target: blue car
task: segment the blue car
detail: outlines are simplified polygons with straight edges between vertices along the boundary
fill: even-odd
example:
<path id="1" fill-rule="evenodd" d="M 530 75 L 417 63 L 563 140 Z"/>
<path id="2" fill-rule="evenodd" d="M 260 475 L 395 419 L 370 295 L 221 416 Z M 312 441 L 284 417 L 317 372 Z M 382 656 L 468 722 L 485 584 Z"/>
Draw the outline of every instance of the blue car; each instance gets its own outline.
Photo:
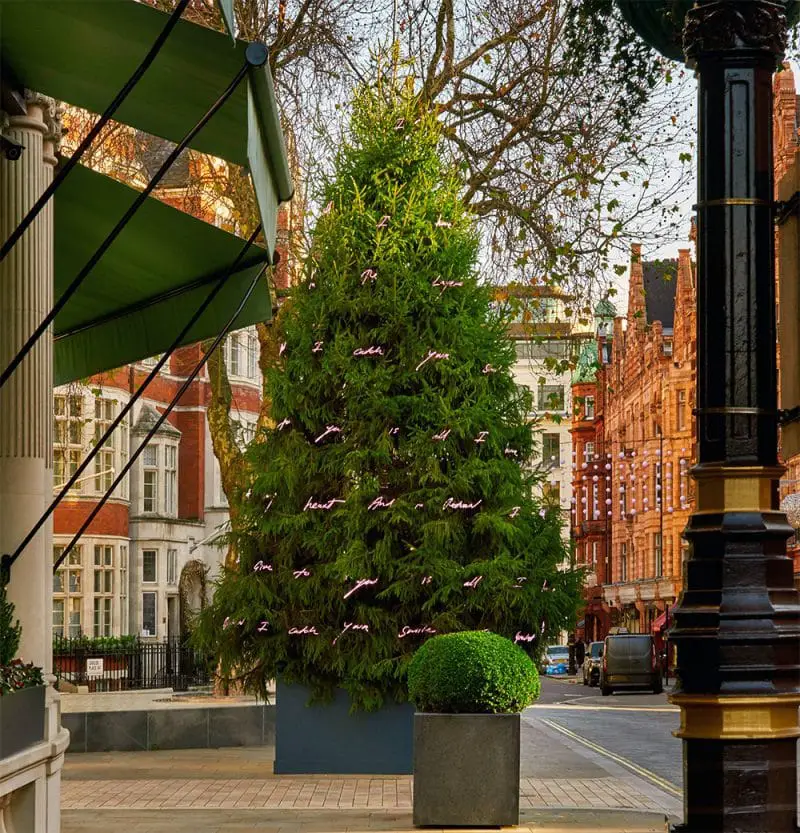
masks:
<path id="1" fill-rule="evenodd" d="M 547 650 L 544 658 L 542 670 L 546 675 L 565 675 L 568 673 L 569 661 L 569 650 L 567 646 L 550 646 Z"/>

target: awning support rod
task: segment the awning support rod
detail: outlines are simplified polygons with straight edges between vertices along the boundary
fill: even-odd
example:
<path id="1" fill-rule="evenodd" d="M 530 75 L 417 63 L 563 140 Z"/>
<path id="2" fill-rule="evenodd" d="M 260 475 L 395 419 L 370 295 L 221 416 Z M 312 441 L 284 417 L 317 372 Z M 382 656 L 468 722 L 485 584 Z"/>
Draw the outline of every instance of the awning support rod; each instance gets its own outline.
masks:
<path id="1" fill-rule="evenodd" d="M 13 564 L 82 475 L 118 426 L 130 412 L 150 383 L 158 374 L 173 352 L 182 342 L 225 285 L 229 278 L 238 271 L 239 265 L 254 242 L 261 230 L 260 224 L 250 236 L 235 260 L 224 274 L 216 282 L 214 286 L 159 360 L 110 425 L 58 494 L 12 554 L 3 556 L 2 569 L 8 571 Z"/>
<path id="2" fill-rule="evenodd" d="M 2 262 L 35 219 L 61 184 L 133 89 L 145 73 L 156 57 L 187 6 L 190 0 L 179 0 L 160 34 L 149 51 L 123 87 L 72 155 L 58 171 L 53 180 L 44 191 L 8 238 L 0 248 L 0 262 Z"/>
<path id="3" fill-rule="evenodd" d="M 58 299 L 51 310 L 34 331 L 20 350 L 0 375 L 0 387 L 1 389 L 38 340 L 51 324 L 138 210 L 144 203 L 177 158 L 231 96 L 245 77 L 250 66 L 263 66 L 267 59 L 267 49 L 259 44 L 251 44 L 247 47 L 245 63 L 222 94 L 198 122 L 184 137 L 168 156 L 145 188 L 138 196 L 103 242 Z"/>
<path id="4" fill-rule="evenodd" d="M 127 462 L 99 502 L 93 509 L 53 566 L 54 574 L 63 562 L 126 475 L 152 438 L 158 431 L 197 375 L 234 325 L 260 280 L 269 266 L 265 264 L 254 277 L 244 296 L 222 330 L 214 340 L 166 408 Z M 5 567 L 6 555 L 1 568 Z"/>

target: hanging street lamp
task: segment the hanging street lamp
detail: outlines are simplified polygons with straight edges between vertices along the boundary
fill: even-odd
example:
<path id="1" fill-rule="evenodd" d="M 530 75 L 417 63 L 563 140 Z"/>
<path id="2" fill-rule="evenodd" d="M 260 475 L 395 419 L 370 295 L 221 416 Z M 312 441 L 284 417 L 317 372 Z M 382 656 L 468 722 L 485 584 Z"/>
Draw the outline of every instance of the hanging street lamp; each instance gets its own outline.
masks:
<path id="1" fill-rule="evenodd" d="M 697 406 L 698 464 L 690 471 L 697 484 L 696 508 L 684 533 L 690 546 L 681 599 L 671 613 L 674 623 L 669 638 L 677 647 L 677 684 L 670 700 L 680 707 L 684 765 L 684 824 L 676 828 L 683 833 L 797 833 L 797 745 L 800 696 L 800 602 L 785 544 L 794 531 L 779 507 L 778 482 L 784 470 L 779 463 L 776 353 L 772 101 L 772 78 L 785 49 L 788 27 L 798 19 L 799 3 L 760 0 L 616 0 L 624 17 L 651 45 L 670 58 L 685 58 L 698 77 L 697 319 Z"/>

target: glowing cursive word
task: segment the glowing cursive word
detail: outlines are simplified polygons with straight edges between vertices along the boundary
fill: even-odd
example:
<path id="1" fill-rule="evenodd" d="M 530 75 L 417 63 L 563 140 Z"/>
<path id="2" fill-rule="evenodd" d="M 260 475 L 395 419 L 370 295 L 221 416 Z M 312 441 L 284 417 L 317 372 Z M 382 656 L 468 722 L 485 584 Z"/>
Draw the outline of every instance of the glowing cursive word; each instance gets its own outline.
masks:
<path id="1" fill-rule="evenodd" d="M 394 436 L 398 435 L 400 431 L 400 427 L 395 427 L 389 430 L 389 434 L 390 436 Z"/>
<path id="2" fill-rule="evenodd" d="M 332 210 L 334 206 L 334 204 L 332 200 L 327 203 L 327 204 L 323 210 L 322 214 L 325 215 L 329 214 Z"/>
<path id="3" fill-rule="evenodd" d="M 534 642 L 537 638 L 537 634 L 524 634 L 520 632 L 517 632 L 514 641 L 515 643 L 524 642 Z"/>
<path id="4" fill-rule="evenodd" d="M 305 567 L 298 570 L 293 571 L 293 578 L 298 579 L 304 577 L 309 577 L 312 573 Z"/>
<path id="5" fill-rule="evenodd" d="M 334 425 L 327 425 L 325 431 L 314 440 L 315 443 L 318 443 L 322 440 L 329 435 L 337 433 L 341 433 L 341 428 Z"/>
<path id="6" fill-rule="evenodd" d="M 490 364 L 488 363 L 482 368 L 482 373 L 486 375 L 497 372 L 497 369 Z"/>
<path id="7" fill-rule="evenodd" d="M 519 514 L 521 510 L 521 506 L 514 506 L 509 514 L 510 519 L 511 518 L 516 518 Z"/>
<path id="8" fill-rule="evenodd" d="M 479 575 L 463 583 L 463 587 L 468 587 L 472 589 L 475 589 L 479 583 L 483 580 L 483 576 Z"/>
<path id="9" fill-rule="evenodd" d="M 227 629 L 228 626 L 232 624 L 232 623 L 229 617 L 226 617 L 224 621 L 222 626 L 223 630 Z M 238 625 L 240 626 L 244 626 L 245 622 L 244 618 L 243 620 L 239 620 Z"/>
<path id="10" fill-rule="evenodd" d="M 421 585 L 426 585 L 432 583 L 432 576 L 424 576 L 421 581 Z"/>
<path id="11" fill-rule="evenodd" d="M 274 502 L 275 496 L 277 495 L 267 495 L 264 497 L 269 499 L 267 503 L 264 508 L 264 512 L 270 509 Z"/>
<path id="12" fill-rule="evenodd" d="M 281 430 L 286 427 L 288 427 L 292 424 L 288 418 L 284 418 L 281 422 L 279 422 L 277 426 L 277 430 Z"/>
<path id="13" fill-rule="evenodd" d="M 463 509 L 465 510 L 474 509 L 481 505 L 482 499 L 472 503 L 462 501 L 458 501 L 451 497 L 447 499 L 443 505 L 442 509 Z"/>
<path id="14" fill-rule="evenodd" d="M 374 282 L 377 278 L 377 271 L 371 268 L 366 268 L 361 274 L 361 284 L 364 285 L 367 281 Z"/>
<path id="15" fill-rule="evenodd" d="M 342 504 L 346 502 L 344 499 L 331 499 L 325 502 L 318 502 L 313 500 L 313 494 L 308 500 L 302 511 L 315 510 L 330 510 L 337 504 Z"/>
<path id="16" fill-rule="evenodd" d="M 301 628 L 293 627 L 289 629 L 288 634 L 302 636 L 306 635 L 311 636 L 319 636 L 315 626 L 304 626 Z"/>
<path id="17" fill-rule="evenodd" d="M 424 508 L 424 503 L 419 503 L 415 504 L 415 509 L 419 509 Z"/>
<path id="18" fill-rule="evenodd" d="M 398 638 L 402 639 L 408 636 L 431 634 L 431 635 L 437 633 L 436 629 L 427 626 L 415 627 L 406 626 L 402 627 L 401 631 L 398 634 Z"/>
<path id="19" fill-rule="evenodd" d="M 393 498 L 390 500 L 385 500 L 382 496 L 378 496 L 370 503 L 368 507 L 368 511 L 373 511 L 377 509 L 386 508 L 390 508 L 394 503 L 397 498 Z"/>
<path id="20" fill-rule="evenodd" d="M 287 342 L 281 342 L 279 346 L 279 350 L 278 355 L 281 356 L 285 351 L 287 347 Z"/>
<path id="21" fill-rule="evenodd" d="M 504 449 L 504 454 L 508 456 L 510 456 L 517 457 L 519 453 L 517 449 L 512 448 L 508 446 Z"/>
<path id="22" fill-rule="evenodd" d="M 527 581 L 527 577 L 523 576 L 517 578 L 517 584 L 513 585 L 514 588 L 521 588 L 523 583 Z"/>
<path id="23" fill-rule="evenodd" d="M 382 229 L 386 228 L 391 217 L 390 215 L 383 215 L 376 225 L 376 229 Z"/>
<path id="24" fill-rule="evenodd" d="M 383 347 L 379 345 L 371 345 L 373 346 L 356 348 L 353 352 L 352 355 L 356 357 L 367 356 L 365 357 L 376 356 L 381 356 L 385 355 L 384 352 Z"/>
<path id="25" fill-rule="evenodd" d="M 415 371 L 419 371 L 426 363 L 432 360 L 445 360 L 450 358 L 450 354 L 433 350 L 429 350 L 427 356 L 416 366 Z"/>
<path id="26" fill-rule="evenodd" d="M 432 287 L 441 287 L 440 296 L 448 289 L 458 287 L 463 287 L 464 283 L 463 281 L 447 280 L 443 280 L 440 278 L 435 278 L 432 282 Z"/>
<path id="27" fill-rule="evenodd" d="M 432 438 L 433 441 L 445 441 L 451 432 L 451 428 L 447 428 L 436 434 Z"/>
<path id="28" fill-rule="evenodd" d="M 452 227 L 452 222 L 442 219 L 440 215 L 435 224 L 436 227 L 443 227 L 448 228 Z"/>
<path id="29" fill-rule="evenodd" d="M 344 628 L 337 636 L 332 642 L 332 645 L 335 645 L 339 638 L 345 634 L 348 630 L 357 631 L 369 632 L 369 624 L 361 624 L 345 622 L 344 624 Z"/>
<path id="30" fill-rule="evenodd" d="M 405 124 L 405 120 L 402 116 L 396 121 L 394 128 L 396 130 L 402 130 Z"/>
<path id="31" fill-rule="evenodd" d="M 262 620 L 259 625 L 257 629 L 257 632 L 262 633 L 267 632 L 269 625 L 268 621 L 264 620 Z"/>
<path id="32" fill-rule="evenodd" d="M 373 579 L 363 579 L 357 580 L 355 586 L 348 591 L 343 597 L 343 599 L 346 599 L 355 593 L 363 587 L 372 586 L 376 585 L 378 583 L 378 579 L 377 578 Z"/>
<path id="33" fill-rule="evenodd" d="M 474 443 L 479 444 L 485 443 L 487 435 L 489 435 L 489 431 L 481 431 L 478 436 L 474 439 Z"/>
<path id="34" fill-rule="evenodd" d="M 322 352 L 323 348 L 324 341 L 316 341 L 311 351 L 313 353 L 318 353 Z"/>
<path id="35" fill-rule="evenodd" d="M 260 560 L 255 563 L 253 570 L 254 572 L 258 572 L 265 571 L 272 572 L 273 568 L 271 564 L 266 563 L 262 560 Z"/>

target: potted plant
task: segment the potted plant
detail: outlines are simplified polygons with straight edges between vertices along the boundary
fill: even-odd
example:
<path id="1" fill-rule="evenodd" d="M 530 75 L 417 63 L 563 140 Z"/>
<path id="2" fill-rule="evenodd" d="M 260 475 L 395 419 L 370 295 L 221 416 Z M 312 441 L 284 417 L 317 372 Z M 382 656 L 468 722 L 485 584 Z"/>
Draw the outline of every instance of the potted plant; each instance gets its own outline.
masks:
<path id="1" fill-rule="evenodd" d="M 0 585 L 0 759 L 8 757 L 43 740 L 45 723 L 45 686 L 41 669 L 31 664 L 25 664 L 16 657 L 21 635 L 21 628 L 18 621 L 14 622 L 14 605 L 7 599 L 5 586 Z"/>
<path id="2" fill-rule="evenodd" d="M 511 640 L 489 632 L 468 631 L 435 636 L 418 649 L 409 665 L 408 676 L 409 695 L 416 708 L 414 732 L 414 782 L 413 821 L 418 827 L 493 826 L 517 825 L 519 821 L 520 736 L 520 711 L 539 697 L 540 683 L 535 665 L 529 656 Z"/>

